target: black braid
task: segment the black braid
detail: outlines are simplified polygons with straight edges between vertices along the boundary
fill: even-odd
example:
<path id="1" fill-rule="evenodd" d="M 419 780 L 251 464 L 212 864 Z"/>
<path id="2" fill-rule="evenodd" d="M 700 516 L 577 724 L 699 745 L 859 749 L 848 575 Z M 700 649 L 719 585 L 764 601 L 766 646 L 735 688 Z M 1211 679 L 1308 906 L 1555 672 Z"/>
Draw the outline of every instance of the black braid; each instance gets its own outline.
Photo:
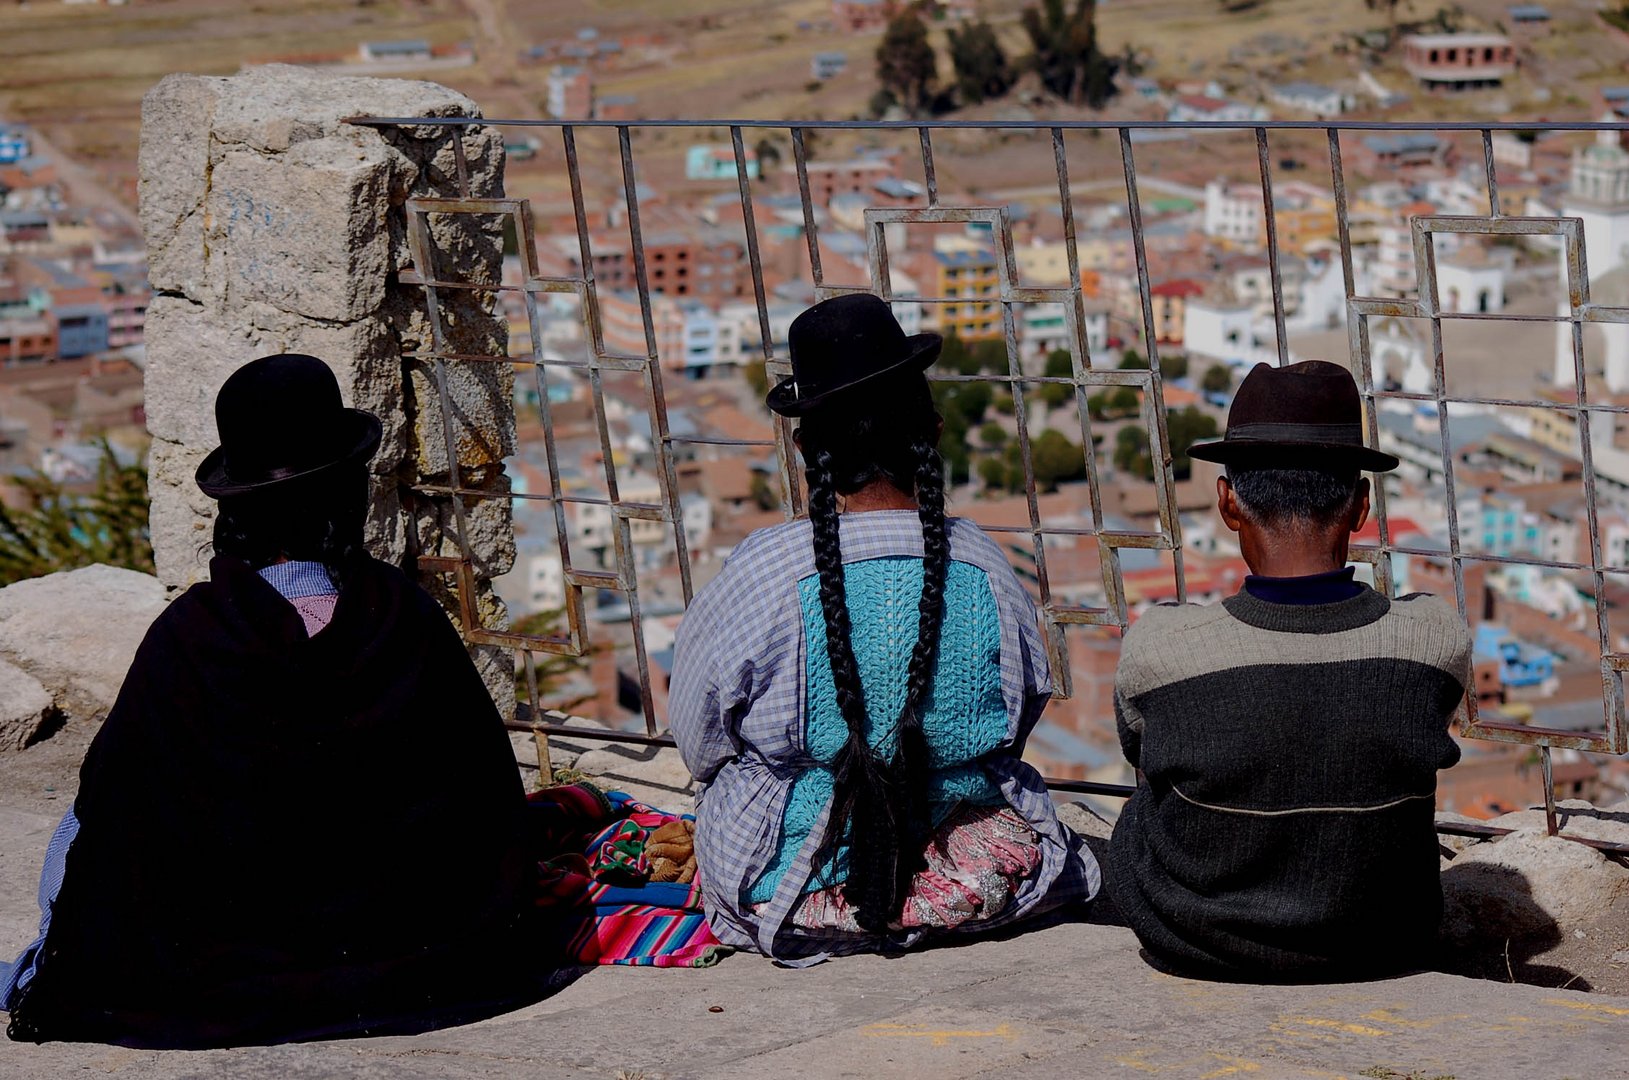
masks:
<path id="1" fill-rule="evenodd" d="M 866 738 L 866 712 L 863 684 L 853 651 L 842 560 L 832 453 L 823 449 L 811 453 L 806 472 L 813 543 L 829 656 L 838 705 L 849 734 L 834 763 L 834 801 L 826 831 L 815 858 L 815 867 L 827 867 L 845 838 L 851 834 L 847 882 L 867 885 L 863 896 L 849 898 L 865 918 L 889 908 L 897 851 L 889 816 L 887 769 Z M 884 926 L 891 915 L 880 920 Z"/>
<path id="2" fill-rule="evenodd" d="M 930 691 L 942 621 L 949 556 L 941 460 L 935 445 L 939 422 L 925 378 L 914 374 L 901 382 L 877 389 L 863 400 L 831 404 L 804 418 L 800 431 L 805 457 L 814 552 L 836 699 L 849 734 L 833 765 L 834 795 L 832 810 L 814 861 L 817 872 L 827 867 L 846 840 L 849 864 L 842 890 L 862 929 L 879 935 L 897 920 L 915 874 L 920 871 L 930 826 L 928 802 L 928 750 L 921 724 L 921 708 Z M 886 479 L 901 491 L 916 494 L 924 538 L 923 584 L 917 640 L 909 660 L 907 698 L 897 720 L 898 748 L 892 759 L 879 756 L 866 737 L 867 713 L 858 665 L 853 652 L 843 573 L 836 495 L 854 492 L 878 479 Z"/>
<path id="3" fill-rule="evenodd" d="M 949 560 L 949 543 L 944 509 L 943 464 L 935 445 L 923 437 L 911 445 L 918 462 L 915 487 L 923 533 L 923 585 L 919 603 L 918 638 L 908 663 L 906 699 L 898 721 L 900 736 L 899 775 L 907 817 L 903 850 L 908 857 L 897 860 L 898 896 L 908 895 L 912 877 L 923 869 L 922 849 L 932 824 L 927 819 L 928 749 L 921 721 L 921 708 L 931 688 L 944 614 L 944 596 Z"/>

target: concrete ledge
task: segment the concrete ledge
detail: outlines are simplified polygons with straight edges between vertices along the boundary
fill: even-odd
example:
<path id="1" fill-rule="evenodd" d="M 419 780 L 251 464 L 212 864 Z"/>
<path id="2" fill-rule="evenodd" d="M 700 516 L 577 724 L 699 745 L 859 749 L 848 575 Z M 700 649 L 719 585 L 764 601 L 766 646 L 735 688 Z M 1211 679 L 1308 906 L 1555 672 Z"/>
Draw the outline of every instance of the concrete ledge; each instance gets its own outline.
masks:
<path id="1" fill-rule="evenodd" d="M 0 1062 L 0 1078 L 112 1072 L 122 1077 L 527 1077 L 550 1078 L 977 1077 L 1138 1076 L 1279 1078 L 1342 1076 L 1500 1078 L 1623 1076 L 1629 1000 L 1430 974 L 1371 984 L 1266 988 L 1192 982 L 1159 974 L 1142 963 L 1129 930 L 1069 923 L 1008 939 L 933 950 L 896 959 L 855 956 L 804 971 L 782 970 L 755 956 L 736 955 L 710 971 L 596 969 L 540 1005 L 474 1025 L 421 1036 L 202 1053 L 150 1053 L 84 1045 L 10 1046 Z"/>
<path id="2" fill-rule="evenodd" d="M 739 954 L 708 971 L 594 968 L 546 1002 L 481 1023 L 421 1036 L 196 1053 L 164 1053 L 75 1044 L 7 1044 L 0 1056 L 0 1080 L 91 1073 L 133 1078 L 498 1077 L 579 1078 L 956 1077 L 1304 1077 L 1455 1078 L 1463 1080 L 1622 1076 L 1629 1039 L 1629 998 L 1431 973 L 1377 983 L 1298 987 L 1256 987 L 1194 982 L 1162 975 L 1145 965 L 1129 930 L 1101 923 L 1112 916 L 1104 904 L 1080 922 L 895 958 L 850 957 L 803 971 L 783 970 L 752 954 Z M 0 953 L 10 954 L 33 936 L 33 893 L 46 837 L 74 789 L 73 773 L 93 727 L 73 724 L 48 742 L 0 761 Z M 686 787 L 662 755 L 622 747 L 601 762 L 604 779 L 667 807 L 682 807 Z M 555 741 L 557 766 L 601 745 Z M 531 740 L 517 736 L 517 757 L 531 757 Z M 1072 823 L 1091 833 L 1102 828 L 1084 819 Z"/>

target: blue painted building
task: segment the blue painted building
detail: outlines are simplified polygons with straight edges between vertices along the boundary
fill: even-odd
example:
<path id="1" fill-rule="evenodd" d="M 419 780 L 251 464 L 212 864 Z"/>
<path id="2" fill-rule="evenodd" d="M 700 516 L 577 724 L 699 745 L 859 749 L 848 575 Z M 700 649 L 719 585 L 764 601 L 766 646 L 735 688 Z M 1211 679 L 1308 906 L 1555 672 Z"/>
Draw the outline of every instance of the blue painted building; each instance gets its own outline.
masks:
<path id="1" fill-rule="evenodd" d="M 27 135 L 22 130 L 0 128 L 0 164 L 13 164 L 31 156 L 31 143 Z"/>
<path id="2" fill-rule="evenodd" d="M 105 351 L 109 348 L 109 331 L 107 311 L 101 305 L 87 304 L 69 304 L 54 308 L 53 312 L 58 328 L 58 354 L 63 359 L 72 359 Z"/>
<path id="3" fill-rule="evenodd" d="M 1555 656 L 1546 650 L 1526 643 L 1512 636 L 1505 627 L 1491 623 L 1482 623 L 1477 626 L 1473 644 L 1473 659 L 1477 662 L 1495 661 L 1499 664 L 1500 682 L 1507 687 L 1525 688 L 1540 686 L 1555 677 Z"/>
<path id="4" fill-rule="evenodd" d="M 699 144 L 688 147 L 686 154 L 686 178 L 693 180 L 737 180 L 737 170 L 733 148 L 729 146 Z M 744 148 L 743 153 L 745 169 L 748 179 L 757 179 L 759 175 L 759 165 L 755 153 L 749 148 Z"/>

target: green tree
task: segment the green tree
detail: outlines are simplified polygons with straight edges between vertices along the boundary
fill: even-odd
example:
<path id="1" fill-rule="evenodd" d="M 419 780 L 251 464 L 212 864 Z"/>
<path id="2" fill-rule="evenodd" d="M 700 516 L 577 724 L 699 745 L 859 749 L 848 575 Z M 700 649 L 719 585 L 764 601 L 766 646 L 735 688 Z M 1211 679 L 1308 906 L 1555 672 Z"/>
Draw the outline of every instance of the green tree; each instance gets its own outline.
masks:
<path id="1" fill-rule="evenodd" d="M 889 91 L 906 110 L 914 115 L 920 115 L 930 110 L 934 99 L 937 76 L 937 60 L 925 26 L 916 10 L 906 9 L 891 20 L 876 51 L 877 78 L 882 89 Z"/>
<path id="2" fill-rule="evenodd" d="M 1207 393 L 1224 393 L 1230 389 L 1232 384 L 1232 375 L 1230 369 L 1224 364 L 1215 364 L 1206 369 L 1201 379 L 1201 389 Z"/>
<path id="3" fill-rule="evenodd" d="M 1008 354 L 1004 339 L 987 339 L 975 343 L 972 349 L 972 361 L 975 369 L 968 374 L 986 372 L 1000 374 L 1005 374 L 1008 369 Z"/>
<path id="4" fill-rule="evenodd" d="M 766 135 L 758 141 L 753 148 L 758 163 L 760 180 L 766 180 L 773 169 L 778 168 L 782 161 L 782 152 L 776 140 Z"/>
<path id="5" fill-rule="evenodd" d="M 148 573 L 154 572 L 148 515 L 147 472 L 141 464 L 121 464 L 110 443 L 103 439 L 97 479 L 90 493 L 78 494 L 44 476 L 32 475 L 17 478 L 29 505 L 15 510 L 0 503 L 0 586 L 50 573 L 103 563 Z"/>
<path id="6" fill-rule="evenodd" d="M 1048 428 L 1030 442 L 1031 459 L 1037 487 L 1046 491 L 1054 490 L 1060 482 L 1082 479 L 1086 476 L 1086 466 L 1082 448 L 1054 429 Z"/>
<path id="7" fill-rule="evenodd" d="M 955 76 L 956 88 L 964 104 L 976 105 L 986 100 L 1001 98 L 1015 82 L 1013 70 L 994 30 L 986 21 L 981 19 L 959 30 L 952 28 L 948 31 L 949 53 Z"/>
<path id="8" fill-rule="evenodd" d="M 978 467 L 978 475 L 985 488 L 989 489 L 1007 487 L 1010 470 L 1009 465 L 1000 457 L 986 457 L 980 460 Z"/>
<path id="9" fill-rule="evenodd" d="M 1127 386 L 1119 386 L 1109 392 L 1105 408 L 1106 413 L 1112 417 L 1124 417 L 1137 415 L 1140 407 L 1140 398 L 1138 393 L 1134 388 Z"/>
<path id="10" fill-rule="evenodd" d="M 1365 5 L 1369 10 L 1383 12 L 1387 20 L 1386 32 L 1388 45 L 1396 39 L 1397 31 L 1397 18 L 1398 8 L 1407 0 L 1365 0 Z"/>
<path id="11" fill-rule="evenodd" d="M 1153 474 L 1148 437 L 1141 427 L 1129 425 L 1120 429 L 1117 436 L 1113 459 L 1116 468 L 1124 472 L 1141 475 L 1151 479 Z"/>
<path id="12" fill-rule="evenodd" d="M 1169 379 L 1179 379 L 1185 377 L 1189 370 L 1189 364 L 1187 356 L 1180 354 L 1162 355 L 1159 362 L 1162 378 Z"/>
<path id="13" fill-rule="evenodd" d="M 968 443 L 968 433 L 971 425 L 959 399 L 964 388 L 983 385 L 975 383 L 933 383 L 932 388 L 937 410 L 943 418 L 944 424 L 939 443 L 939 451 L 947 466 L 951 483 L 965 483 L 970 477 L 971 455 Z"/>
<path id="14" fill-rule="evenodd" d="M 1014 399 L 1010 392 L 1003 392 L 994 399 L 993 405 L 997 413 L 1006 416 L 1015 415 L 1016 407 Z"/>
<path id="15" fill-rule="evenodd" d="M 984 423 L 979 430 L 979 440 L 983 445 L 992 449 L 1000 449 L 1008 442 L 1009 436 L 1005 428 L 997 421 L 991 420 Z"/>
<path id="16" fill-rule="evenodd" d="M 1123 353 L 1118 367 L 1122 370 L 1147 369 L 1149 365 L 1146 357 L 1134 349 L 1128 348 Z"/>
<path id="17" fill-rule="evenodd" d="M 1191 475 L 1191 462 L 1189 451 L 1193 443 L 1199 440 L 1213 437 L 1218 433 L 1217 420 L 1192 405 L 1181 410 L 1167 413 L 1167 429 L 1171 446 L 1173 475 L 1180 480 Z M 1148 475 L 1152 476 L 1151 468 Z"/>
<path id="18" fill-rule="evenodd" d="M 762 402 L 768 390 L 768 375 L 763 363 L 750 360 L 740 365 L 740 369 L 750 388 L 755 398 Z"/>
<path id="19" fill-rule="evenodd" d="M 1073 363 L 1071 355 L 1067 349 L 1058 349 L 1050 352 L 1046 358 L 1043 373 L 1046 377 L 1071 377 L 1073 373 Z M 1050 407 L 1055 408 L 1063 406 L 1074 396 L 1074 386 L 1061 383 L 1046 383 L 1041 385 L 1038 394 L 1039 398 Z"/>
<path id="20" fill-rule="evenodd" d="M 1030 39 L 1033 51 L 1029 62 L 1049 92 L 1072 104 L 1101 108 L 1115 95 L 1114 77 L 1120 62 L 1103 54 L 1099 48 L 1095 23 L 1095 0 L 1076 0 L 1072 9 L 1066 9 L 1064 0 L 1041 0 L 1040 5 L 1027 7 L 1022 14 L 1022 24 Z"/>
<path id="21" fill-rule="evenodd" d="M 975 373 L 969 346 L 951 329 L 943 337 L 940 353 L 936 365 L 948 372 L 965 375 Z"/>
<path id="22" fill-rule="evenodd" d="M 767 473 L 760 470 L 754 470 L 750 482 L 750 492 L 755 504 L 760 510 L 767 511 L 778 508 L 781 504 L 781 496 L 777 484 L 771 482 Z"/>

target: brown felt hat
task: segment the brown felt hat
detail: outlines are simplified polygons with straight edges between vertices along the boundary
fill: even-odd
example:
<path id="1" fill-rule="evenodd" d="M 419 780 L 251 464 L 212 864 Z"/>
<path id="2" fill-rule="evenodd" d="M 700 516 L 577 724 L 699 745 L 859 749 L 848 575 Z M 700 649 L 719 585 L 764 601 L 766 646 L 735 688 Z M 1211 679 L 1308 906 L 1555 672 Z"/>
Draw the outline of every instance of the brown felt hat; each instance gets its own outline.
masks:
<path id="1" fill-rule="evenodd" d="M 1244 468 L 1290 468 L 1336 464 L 1379 473 L 1397 468 L 1399 458 L 1364 445 L 1361 401 L 1357 387 L 1348 369 L 1328 361 L 1311 360 L 1280 368 L 1258 363 L 1243 380 L 1230 407 L 1225 437 L 1194 444 L 1189 451 L 1190 457 Z"/>

